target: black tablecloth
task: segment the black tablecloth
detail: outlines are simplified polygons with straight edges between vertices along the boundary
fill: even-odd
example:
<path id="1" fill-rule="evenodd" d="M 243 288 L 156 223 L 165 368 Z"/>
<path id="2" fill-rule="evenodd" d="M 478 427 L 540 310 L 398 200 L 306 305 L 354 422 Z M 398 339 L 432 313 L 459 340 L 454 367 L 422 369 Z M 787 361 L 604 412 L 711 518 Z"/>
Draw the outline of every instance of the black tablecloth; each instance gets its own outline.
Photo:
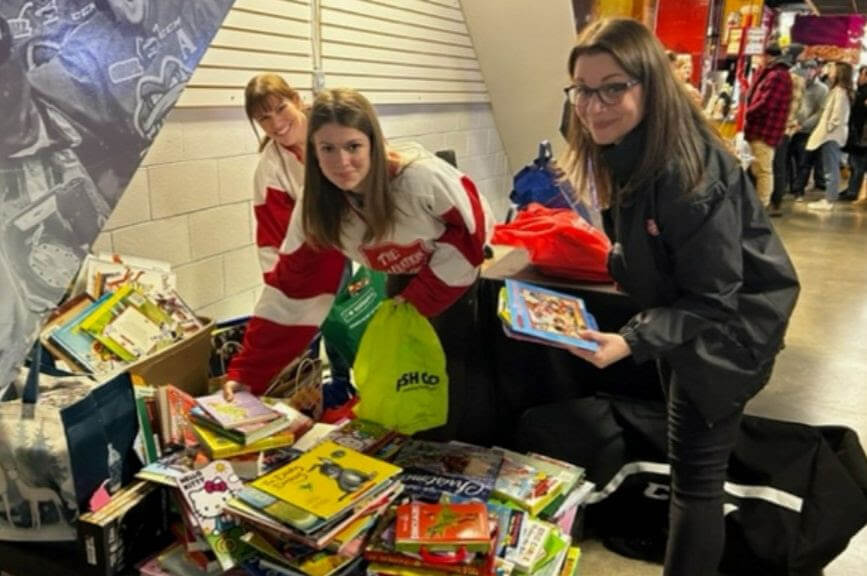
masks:
<path id="1" fill-rule="evenodd" d="M 513 445 L 515 428 L 522 413 L 531 407 L 599 393 L 653 400 L 662 400 L 662 391 L 654 363 L 637 364 L 629 357 L 604 370 L 600 370 L 568 352 L 557 348 L 514 340 L 505 336 L 497 312 L 497 298 L 505 277 L 511 277 L 581 296 L 603 331 L 616 331 L 638 311 L 630 298 L 608 285 L 592 285 L 573 283 L 541 276 L 527 264 L 525 254 L 516 250 L 484 271 L 479 292 L 479 344 L 471 370 L 475 380 L 470 400 L 478 407 L 476 424 L 463 440 L 485 445 Z"/>

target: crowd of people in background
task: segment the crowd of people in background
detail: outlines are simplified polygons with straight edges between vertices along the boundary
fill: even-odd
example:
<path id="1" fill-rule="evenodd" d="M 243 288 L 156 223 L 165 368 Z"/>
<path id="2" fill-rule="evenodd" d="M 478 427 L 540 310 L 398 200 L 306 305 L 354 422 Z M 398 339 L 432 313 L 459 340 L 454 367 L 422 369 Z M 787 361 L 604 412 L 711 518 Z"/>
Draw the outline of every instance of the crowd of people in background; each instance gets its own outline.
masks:
<path id="1" fill-rule="evenodd" d="M 783 216 L 783 199 L 790 194 L 797 203 L 804 202 L 806 190 L 820 191 L 823 197 L 806 204 L 807 210 L 832 211 L 840 202 L 851 201 L 859 205 L 867 203 L 867 185 L 864 180 L 867 169 L 867 66 L 854 67 L 847 62 L 825 62 L 801 58 L 805 46 L 794 43 L 784 47 L 771 42 L 763 54 L 753 58 L 751 81 L 742 102 L 745 117 L 744 138 L 749 145 L 751 159 L 749 173 L 755 184 L 757 194 L 771 217 Z M 732 122 L 737 103 L 733 102 L 731 86 L 724 79 L 708 81 L 704 97 L 693 83 L 692 55 L 667 51 L 668 58 L 676 77 L 680 79 L 693 101 L 703 108 L 705 115 L 719 126 L 726 121 Z"/>

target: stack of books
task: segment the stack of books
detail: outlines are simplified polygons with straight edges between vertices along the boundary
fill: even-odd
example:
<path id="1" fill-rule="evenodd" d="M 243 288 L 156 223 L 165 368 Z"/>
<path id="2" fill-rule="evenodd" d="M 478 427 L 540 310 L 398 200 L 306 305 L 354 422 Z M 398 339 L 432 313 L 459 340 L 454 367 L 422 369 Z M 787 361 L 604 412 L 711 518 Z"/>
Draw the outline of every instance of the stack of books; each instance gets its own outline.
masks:
<path id="1" fill-rule="evenodd" d="M 220 393 L 197 398 L 188 412 L 190 428 L 200 447 L 209 459 L 229 458 L 238 475 L 245 479 L 254 479 L 282 462 L 281 455 L 288 454 L 282 450 L 288 448 L 313 426 L 313 421 L 301 412 L 276 399 L 260 399 L 247 392 L 237 392 L 232 402 L 227 402 Z"/>
<path id="2" fill-rule="evenodd" d="M 141 259 L 131 264 L 118 257 L 95 258 L 90 257 L 83 271 L 84 278 L 78 284 L 79 290 L 53 313 L 41 329 L 40 338 L 43 345 L 66 370 L 73 372 L 84 372 L 101 378 L 152 355 L 202 328 L 204 324 L 176 293 L 174 275 L 165 267 Z"/>
<path id="3" fill-rule="evenodd" d="M 426 503 L 415 501 L 391 508 L 382 518 L 363 556 L 371 563 L 368 574 L 397 574 L 408 573 L 445 574 L 452 573 L 482 576 L 493 574 L 494 560 L 493 550 L 496 539 L 496 525 L 490 522 L 488 509 L 485 503 L 478 501 L 459 503 Z"/>
<path id="4" fill-rule="evenodd" d="M 581 338 L 580 333 L 585 330 L 597 330 L 596 320 L 587 310 L 583 300 L 578 297 L 519 281 L 507 279 L 499 294 L 498 305 L 498 312 L 504 331 L 509 338 L 563 348 L 576 348 L 594 351 L 598 348 L 597 343 Z"/>
<path id="5" fill-rule="evenodd" d="M 251 536 L 250 541 L 265 541 L 277 552 L 262 563 L 277 562 L 285 570 L 297 569 L 297 559 L 315 552 L 322 558 L 342 566 L 358 557 L 365 535 L 385 508 L 401 493 L 402 486 L 398 479 L 400 468 L 326 439 L 291 462 L 245 485 L 236 496 L 228 501 L 225 510 L 239 521 Z"/>

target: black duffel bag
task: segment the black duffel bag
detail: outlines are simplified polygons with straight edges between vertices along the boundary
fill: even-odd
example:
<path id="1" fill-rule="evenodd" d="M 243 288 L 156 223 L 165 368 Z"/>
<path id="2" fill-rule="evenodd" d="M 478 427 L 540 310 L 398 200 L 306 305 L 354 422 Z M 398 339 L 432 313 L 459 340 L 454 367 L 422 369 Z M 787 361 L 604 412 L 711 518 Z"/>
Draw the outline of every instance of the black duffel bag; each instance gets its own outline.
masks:
<path id="1" fill-rule="evenodd" d="M 729 574 L 798 575 L 816 573 L 845 549 L 849 541 L 867 522 L 867 458 L 853 430 L 834 426 L 817 427 L 747 415 L 743 418 L 739 438 L 731 458 L 725 487 L 726 545 L 721 570 Z M 605 397 L 589 397 L 529 409 L 523 416 L 516 436 L 521 450 L 544 453 L 586 467 L 588 479 L 596 484 L 585 515 L 585 533 L 600 538 L 610 549 L 661 563 L 668 525 L 669 467 L 666 461 L 666 412 L 663 404 Z"/>

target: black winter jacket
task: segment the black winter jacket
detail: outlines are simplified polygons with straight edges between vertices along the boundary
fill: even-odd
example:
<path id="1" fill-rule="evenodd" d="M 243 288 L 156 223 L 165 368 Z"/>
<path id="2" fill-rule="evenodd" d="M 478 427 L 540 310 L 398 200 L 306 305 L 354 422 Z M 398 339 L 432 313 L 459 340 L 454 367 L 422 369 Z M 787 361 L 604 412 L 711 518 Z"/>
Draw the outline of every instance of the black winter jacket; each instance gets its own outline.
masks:
<path id="1" fill-rule="evenodd" d="M 767 382 L 775 356 L 782 347 L 784 334 L 800 289 L 794 267 L 760 204 L 755 190 L 734 158 L 715 143 L 706 144 L 704 180 L 692 194 L 685 194 L 670 171 L 643 188 L 618 199 L 617 189 L 629 179 L 642 146 L 643 123 L 616 145 L 605 148 L 602 159 L 615 179 L 612 208 L 603 213 L 606 230 L 614 245 L 607 262 L 611 275 L 643 310 L 620 329 L 638 363 L 654 358 L 664 362 L 709 423 L 718 420 L 739 408 Z"/>

